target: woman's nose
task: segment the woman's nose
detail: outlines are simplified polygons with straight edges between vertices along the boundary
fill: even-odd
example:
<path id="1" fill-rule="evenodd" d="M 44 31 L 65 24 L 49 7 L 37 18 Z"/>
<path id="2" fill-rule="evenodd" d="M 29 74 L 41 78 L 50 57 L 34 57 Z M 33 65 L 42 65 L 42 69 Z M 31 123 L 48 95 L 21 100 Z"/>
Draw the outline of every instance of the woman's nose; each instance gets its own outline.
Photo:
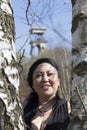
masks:
<path id="1" fill-rule="evenodd" d="M 48 77 L 47 74 L 44 74 L 42 78 L 43 81 L 48 81 Z"/>

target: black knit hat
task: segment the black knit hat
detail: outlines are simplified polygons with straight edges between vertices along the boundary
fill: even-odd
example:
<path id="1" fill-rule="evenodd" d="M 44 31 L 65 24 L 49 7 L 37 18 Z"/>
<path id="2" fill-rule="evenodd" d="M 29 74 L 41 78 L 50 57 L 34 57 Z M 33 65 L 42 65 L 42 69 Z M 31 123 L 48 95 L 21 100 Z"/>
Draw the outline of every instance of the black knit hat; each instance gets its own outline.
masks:
<path id="1" fill-rule="evenodd" d="M 52 65 L 57 71 L 58 72 L 58 76 L 60 76 L 59 71 L 59 69 L 56 63 L 53 59 L 47 58 L 42 58 L 40 59 L 39 59 L 33 63 L 31 67 L 29 69 L 27 81 L 28 80 L 29 87 L 30 85 L 31 89 L 33 85 L 33 74 L 38 65 L 42 63 L 48 63 Z"/>

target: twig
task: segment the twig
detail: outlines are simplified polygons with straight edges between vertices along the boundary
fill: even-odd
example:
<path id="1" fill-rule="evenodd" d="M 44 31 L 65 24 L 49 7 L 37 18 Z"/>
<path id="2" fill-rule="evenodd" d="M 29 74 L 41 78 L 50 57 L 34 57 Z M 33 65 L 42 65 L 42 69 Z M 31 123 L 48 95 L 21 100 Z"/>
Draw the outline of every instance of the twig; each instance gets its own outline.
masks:
<path id="1" fill-rule="evenodd" d="M 87 116 L 87 111 L 85 107 L 84 103 L 81 96 L 78 86 L 76 86 L 76 90 L 78 95 L 83 107 L 86 114 Z"/>
<path id="2" fill-rule="evenodd" d="M 26 19 L 29 26 L 29 24 L 28 13 L 29 8 L 30 4 L 30 0 L 28 0 L 28 3 L 26 11 Z"/>
<path id="3" fill-rule="evenodd" d="M 20 64 L 24 56 L 25 50 L 24 48 L 22 55 L 20 57 L 19 64 Z"/>

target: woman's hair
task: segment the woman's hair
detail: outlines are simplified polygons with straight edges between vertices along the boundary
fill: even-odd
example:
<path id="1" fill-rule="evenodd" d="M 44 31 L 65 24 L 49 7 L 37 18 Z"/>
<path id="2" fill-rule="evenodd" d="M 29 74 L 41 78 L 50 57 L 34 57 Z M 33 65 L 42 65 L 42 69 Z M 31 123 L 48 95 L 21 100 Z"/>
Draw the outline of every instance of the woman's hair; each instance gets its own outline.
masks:
<path id="1" fill-rule="evenodd" d="M 40 59 L 39 59 L 33 63 L 31 67 L 29 69 L 27 80 L 30 87 L 32 88 L 33 84 L 33 74 L 38 65 L 40 65 L 42 63 L 48 63 L 52 65 L 57 71 L 58 73 L 59 78 L 60 77 L 59 68 L 57 64 L 53 59 L 47 58 L 42 58 Z"/>

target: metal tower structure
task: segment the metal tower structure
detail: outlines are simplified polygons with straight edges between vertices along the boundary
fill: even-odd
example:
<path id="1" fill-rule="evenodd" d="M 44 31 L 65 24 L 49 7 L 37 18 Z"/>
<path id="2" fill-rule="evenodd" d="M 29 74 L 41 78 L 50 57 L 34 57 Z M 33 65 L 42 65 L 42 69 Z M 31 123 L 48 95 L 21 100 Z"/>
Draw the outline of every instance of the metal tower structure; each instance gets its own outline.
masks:
<path id="1" fill-rule="evenodd" d="M 43 28 L 37 27 L 39 28 L 31 28 L 30 32 L 31 34 L 31 38 L 32 38 L 30 43 L 31 47 L 31 55 L 33 55 L 33 50 L 35 46 L 38 48 L 38 53 L 40 53 L 44 51 L 46 46 L 47 41 L 45 40 L 43 36 L 46 30 L 47 29 Z"/>

